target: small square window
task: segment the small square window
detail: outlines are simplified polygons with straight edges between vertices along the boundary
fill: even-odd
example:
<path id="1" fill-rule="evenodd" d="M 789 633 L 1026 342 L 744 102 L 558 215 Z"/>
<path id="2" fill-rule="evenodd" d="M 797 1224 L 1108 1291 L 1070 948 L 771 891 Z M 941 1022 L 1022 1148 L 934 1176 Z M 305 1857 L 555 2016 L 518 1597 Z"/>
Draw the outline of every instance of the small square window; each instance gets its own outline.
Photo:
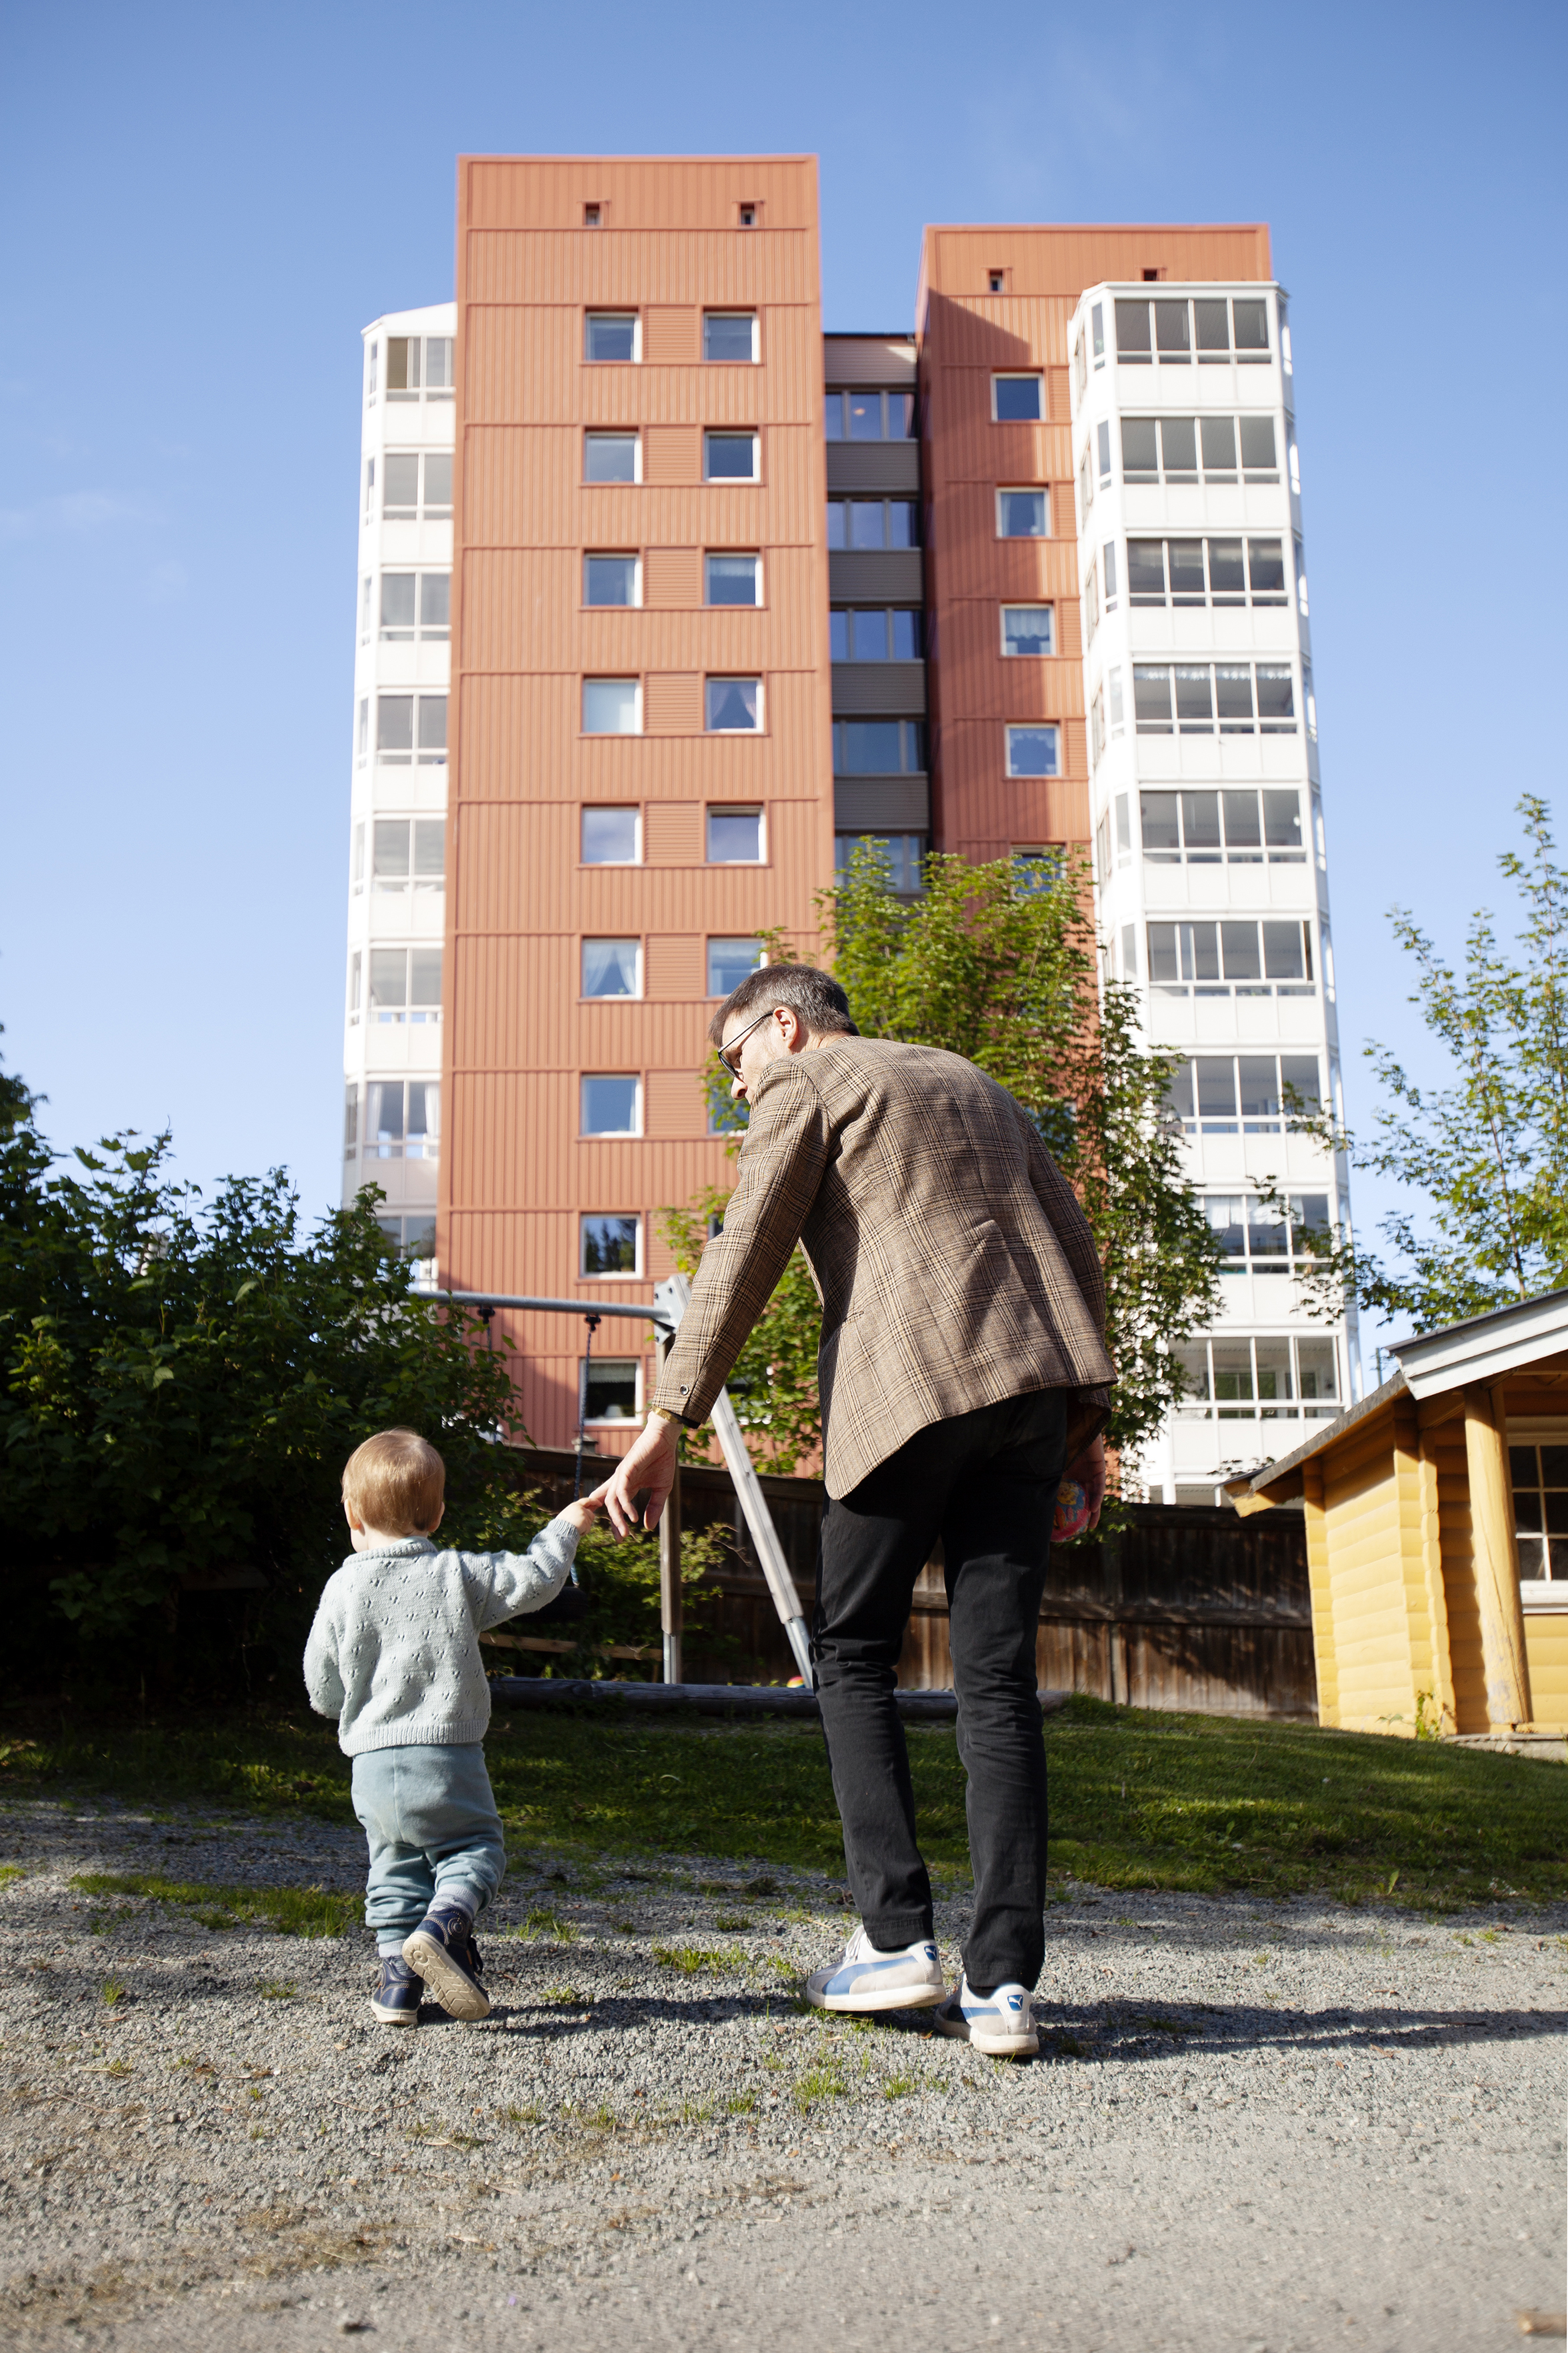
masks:
<path id="1" fill-rule="evenodd" d="M 754 554 L 709 554 L 705 560 L 705 593 L 707 605 L 721 607 L 756 607 L 762 603 L 761 557 Z"/>
<path id="2" fill-rule="evenodd" d="M 712 806 L 707 811 L 707 861 L 713 863 L 761 863 L 763 855 L 763 816 L 760 807 L 734 807 Z"/>
<path id="3" fill-rule="evenodd" d="M 754 678 L 710 678 L 706 682 L 705 727 L 707 732 L 742 733 L 760 733 L 762 725 L 762 681 Z"/>
<path id="4" fill-rule="evenodd" d="M 586 203 L 584 206 L 584 227 L 596 228 L 602 226 L 602 208 L 598 203 Z"/>
<path id="5" fill-rule="evenodd" d="M 640 1269 L 641 1219 L 636 1215 L 584 1214 L 580 1219 L 580 1276 L 586 1278 L 611 1276 L 638 1276 Z"/>
<path id="6" fill-rule="evenodd" d="M 1041 421 L 1044 417 L 1043 385 L 1040 375 L 997 375 L 993 378 L 994 398 L 994 417 L 996 421 Z"/>
<path id="7" fill-rule="evenodd" d="M 1065 862 L 1065 851 L 1059 847 L 1014 849 L 1013 857 L 1016 890 L 1023 895 L 1037 895 L 1051 890 L 1063 872 Z"/>
<path id="8" fill-rule="evenodd" d="M 582 813 L 582 860 L 584 864 L 635 864 L 640 862 L 639 822 L 641 814 L 637 807 L 616 806 L 608 807 L 585 807 Z"/>
<path id="9" fill-rule="evenodd" d="M 704 435 L 704 480 L 710 481 L 754 481 L 759 479 L 758 438 L 755 434 L 710 431 Z"/>
<path id="10" fill-rule="evenodd" d="M 1000 294 L 1005 291 L 1005 271 L 994 269 L 988 271 L 988 291 L 993 294 Z"/>
<path id="11" fill-rule="evenodd" d="M 1049 606 L 1004 606 L 1001 609 L 1002 633 L 1002 650 L 1005 657 L 1044 657 L 1054 653 L 1054 608 Z"/>
<path id="12" fill-rule="evenodd" d="M 637 679 L 585 679 L 583 687 L 583 733 L 586 734 L 636 734 L 640 733 L 640 687 Z"/>
<path id="13" fill-rule="evenodd" d="M 707 994 L 714 997 L 727 997 L 763 961 L 761 944 L 756 938 L 710 938 L 708 943 L 707 967 Z"/>
<path id="14" fill-rule="evenodd" d="M 759 356 L 758 320 L 755 313 L 708 311 L 703 316 L 703 357 L 708 362 L 755 363 Z"/>
<path id="15" fill-rule="evenodd" d="M 625 1423 L 638 1419 L 638 1391 L 642 1368 L 639 1360 L 590 1357 L 581 1360 L 580 1378 L 582 1382 L 584 1419 L 586 1422 Z"/>
<path id="16" fill-rule="evenodd" d="M 590 432 L 584 436 L 584 481 L 591 483 L 634 483 L 639 480 L 639 439 L 637 434 Z"/>
<path id="17" fill-rule="evenodd" d="M 742 203 L 738 209 L 738 226 L 742 228 L 751 228 L 756 227 L 758 220 L 758 206 L 752 203 Z"/>
<path id="18" fill-rule="evenodd" d="M 1048 492 L 1045 488 L 1001 489 L 996 493 L 996 532 L 999 538 L 1036 538 L 1047 536 L 1049 533 Z"/>
<path id="19" fill-rule="evenodd" d="M 585 322 L 585 359 L 590 362 L 633 362 L 639 357 L 639 320 L 635 312 L 587 312 Z"/>
<path id="20" fill-rule="evenodd" d="M 640 1082 L 636 1075 L 585 1074 L 581 1080 L 581 1132 L 584 1136 L 608 1135 L 635 1135 L 640 1132 Z"/>
<path id="21" fill-rule="evenodd" d="M 1053 777 L 1059 775 L 1059 729 L 1054 725 L 1040 726 L 1013 725 L 1006 728 L 1006 773 L 1013 777 Z"/>
<path id="22" fill-rule="evenodd" d="M 636 939 L 584 939 L 582 944 L 582 996 L 591 998 L 629 998 L 640 996 L 640 942 Z"/>
<path id="23" fill-rule="evenodd" d="M 584 557 L 584 605 L 590 607 L 637 607 L 640 603 L 639 561 L 635 555 L 589 554 Z"/>

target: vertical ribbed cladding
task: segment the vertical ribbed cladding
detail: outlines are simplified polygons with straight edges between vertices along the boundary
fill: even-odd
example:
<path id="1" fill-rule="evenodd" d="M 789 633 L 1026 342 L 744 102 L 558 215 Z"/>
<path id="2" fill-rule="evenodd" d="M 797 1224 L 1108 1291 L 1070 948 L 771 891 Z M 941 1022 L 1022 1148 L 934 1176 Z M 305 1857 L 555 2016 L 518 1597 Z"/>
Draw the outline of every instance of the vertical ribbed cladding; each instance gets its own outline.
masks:
<path id="1" fill-rule="evenodd" d="M 656 1212 L 734 1174 L 720 1140 L 706 1135 L 707 943 L 782 925 L 807 944 L 815 937 L 814 894 L 832 879 L 832 815 L 815 165 L 797 158 L 639 164 L 614 159 L 465 159 L 459 174 L 459 502 L 457 553 L 442 1277 L 457 1287 L 593 1297 L 578 1272 L 578 1219 L 593 1209 L 643 1218 L 645 1279 L 664 1268 Z M 582 1335 L 563 1321 L 519 1316 L 505 1323 L 531 1356 L 524 1390 L 531 1434 L 547 1443 L 571 1437 Z M 644 1133 L 636 1138 L 583 1138 L 578 1132 L 584 1071 L 637 1076 Z M 581 998 L 583 937 L 638 940 L 645 993 L 639 1000 Z M 706 734 L 701 680 L 709 674 L 763 678 L 764 728 L 756 737 Z M 589 547 L 644 556 L 644 609 L 584 608 L 581 555 Z M 637 677 L 644 688 L 642 736 L 584 734 L 582 677 Z M 760 610 L 702 605 L 703 549 L 757 549 L 764 564 Z M 766 858 L 761 865 L 708 865 L 705 809 L 714 804 L 763 808 Z M 642 829 L 639 864 L 584 863 L 583 807 L 634 807 Z M 761 365 L 701 360 L 702 310 L 756 308 Z M 702 429 L 755 427 L 762 459 L 756 482 L 702 482 Z M 643 320 L 640 364 L 585 362 L 584 311 L 635 308 Z M 584 434 L 590 429 L 633 428 L 642 438 L 638 483 L 584 483 Z M 643 1355 L 636 1325 L 604 1326 L 595 1354 Z M 739 229 L 740 203 L 760 206 L 760 227 Z M 582 227 L 584 204 L 602 206 L 602 228 Z"/>

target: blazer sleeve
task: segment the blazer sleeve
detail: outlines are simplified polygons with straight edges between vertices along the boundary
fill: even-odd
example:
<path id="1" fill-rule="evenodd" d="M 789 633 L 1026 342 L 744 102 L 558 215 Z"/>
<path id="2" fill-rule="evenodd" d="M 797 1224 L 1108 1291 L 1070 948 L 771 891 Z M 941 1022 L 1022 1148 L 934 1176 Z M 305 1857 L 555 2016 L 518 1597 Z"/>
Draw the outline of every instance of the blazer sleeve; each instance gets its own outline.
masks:
<path id="1" fill-rule="evenodd" d="M 772 1064 L 754 1092 L 747 1134 L 740 1155 L 740 1180 L 726 1209 L 722 1229 L 705 1249 L 692 1288 L 691 1300 L 664 1367 L 653 1404 L 696 1425 L 706 1419 L 748 1335 L 768 1304 L 800 1236 L 827 1166 L 830 1145 L 829 1123 L 816 1086 L 799 1060 L 793 1058 Z"/>
<path id="2" fill-rule="evenodd" d="M 1026 1115 L 1019 1113 L 1026 1137 L 1029 1183 L 1060 1245 L 1078 1288 L 1102 1339 L 1105 1334 L 1106 1306 L 1103 1273 L 1090 1226 L 1072 1189 Z"/>

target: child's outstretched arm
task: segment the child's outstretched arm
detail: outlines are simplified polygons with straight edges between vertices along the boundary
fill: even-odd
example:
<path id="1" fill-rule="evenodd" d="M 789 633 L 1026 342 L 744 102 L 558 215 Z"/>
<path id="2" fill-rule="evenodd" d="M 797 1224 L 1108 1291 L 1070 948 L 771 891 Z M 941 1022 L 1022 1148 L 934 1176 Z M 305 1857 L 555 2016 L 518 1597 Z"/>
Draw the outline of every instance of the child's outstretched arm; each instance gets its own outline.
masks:
<path id="1" fill-rule="evenodd" d="M 569 1505 L 541 1532 L 522 1556 L 504 1553 L 484 1556 L 489 1586 L 477 1596 L 476 1630 L 482 1631 L 520 1614 L 538 1609 L 553 1599 L 566 1581 L 581 1534 L 597 1515 L 600 1506 L 584 1500 Z"/>

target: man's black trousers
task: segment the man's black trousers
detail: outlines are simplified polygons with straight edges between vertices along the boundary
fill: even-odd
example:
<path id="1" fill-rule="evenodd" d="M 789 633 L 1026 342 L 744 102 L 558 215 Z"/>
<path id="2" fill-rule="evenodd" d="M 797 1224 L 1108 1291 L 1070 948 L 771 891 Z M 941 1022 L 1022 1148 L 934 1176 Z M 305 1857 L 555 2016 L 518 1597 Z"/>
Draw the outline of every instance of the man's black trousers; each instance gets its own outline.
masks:
<path id="1" fill-rule="evenodd" d="M 1047 1856 L 1047 1789 L 1035 1648 L 1056 1493 L 1064 1467 L 1068 1392 L 1055 1388 L 1010 1398 L 921 1430 L 842 1500 L 828 1500 L 823 1524 L 813 1633 L 817 1687 L 853 1894 L 872 1943 L 886 1951 L 932 1934 L 931 1886 L 918 1848 L 908 1751 L 894 1698 L 897 1667 L 917 1578 L 940 1536 L 943 1548 L 961 1758 L 965 1769 L 975 1912 L 963 1961 L 971 1987 L 984 1992 L 1011 1980 L 1033 1989 L 1042 1965 Z"/>

